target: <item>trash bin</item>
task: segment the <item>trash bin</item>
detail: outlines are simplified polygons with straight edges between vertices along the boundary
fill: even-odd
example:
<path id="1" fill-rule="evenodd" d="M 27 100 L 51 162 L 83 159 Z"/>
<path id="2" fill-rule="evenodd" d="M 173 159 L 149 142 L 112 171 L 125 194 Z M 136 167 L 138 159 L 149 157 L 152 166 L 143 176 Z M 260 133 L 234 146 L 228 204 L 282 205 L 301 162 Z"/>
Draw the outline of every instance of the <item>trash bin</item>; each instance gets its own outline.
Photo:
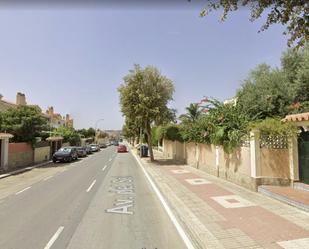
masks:
<path id="1" fill-rule="evenodd" d="M 141 157 L 148 157 L 148 146 L 146 145 L 142 145 L 140 149 L 141 149 Z"/>

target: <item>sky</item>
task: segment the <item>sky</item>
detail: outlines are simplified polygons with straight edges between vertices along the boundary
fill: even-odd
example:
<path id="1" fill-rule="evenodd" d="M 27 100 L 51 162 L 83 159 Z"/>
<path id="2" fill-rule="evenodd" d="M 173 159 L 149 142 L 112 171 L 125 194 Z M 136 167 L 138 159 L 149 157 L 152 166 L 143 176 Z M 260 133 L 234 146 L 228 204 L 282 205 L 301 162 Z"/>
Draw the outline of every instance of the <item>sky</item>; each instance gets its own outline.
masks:
<path id="1" fill-rule="evenodd" d="M 17 92 L 25 93 L 29 104 L 37 104 L 45 111 L 48 106 L 54 106 L 54 110 L 64 115 L 69 112 L 73 117 L 75 129 L 93 127 L 98 119 L 105 119 L 97 123 L 99 129 L 122 129 L 123 119 L 119 105 L 119 96 L 117 89 L 125 76 L 135 63 L 144 67 L 150 65 L 157 67 L 165 76 L 173 80 L 175 88 L 174 100 L 169 104 L 181 114 L 190 103 L 200 101 L 205 95 L 222 100 L 233 97 L 250 71 L 260 63 L 266 63 L 274 67 L 280 66 L 280 56 L 286 49 L 286 37 L 282 34 L 284 27 L 277 25 L 262 33 L 257 32 L 265 20 L 264 17 L 253 23 L 249 21 L 250 10 L 244 8 L 230 15 L 224 23 L 219 22 L 220 10 L 204 18 L 198 17 L 202 5 L 186 3 L 180 6 L 143 6 L 109 5 L 77 6 L 73 5 L 63 6 L 38 5 L 12 6 L 0 5 L 0 92 L 5 100 L 14 101 Z"/>

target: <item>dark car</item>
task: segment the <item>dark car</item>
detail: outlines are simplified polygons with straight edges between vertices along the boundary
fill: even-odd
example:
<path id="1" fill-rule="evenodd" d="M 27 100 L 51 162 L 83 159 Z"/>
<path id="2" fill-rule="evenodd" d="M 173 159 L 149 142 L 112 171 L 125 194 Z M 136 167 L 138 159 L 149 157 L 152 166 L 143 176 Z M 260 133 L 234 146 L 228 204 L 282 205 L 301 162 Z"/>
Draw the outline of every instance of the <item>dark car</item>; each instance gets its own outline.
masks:
<path id="1" fill-rule="evenodd" d="M 77 151 L 78 157 L 83 157 L 87 156 L 87 152 L 85 147 L 77 147 Z"/>
<path id="2" fill-rule="evenodd" d="M 117 148 L 117 152 L 120 153 L 124 152 L 128 152 L 128 150 L 126 146 L 124 145 L 119 145 Z"/>
<path id="3" fill-rule="evenodd" d="M 76 147 L 63 147 L 58 150 L 58 151 L 53 154 L 52 159 L 55 164 L 57 161 L 64 162 L 70 162 L 78 159 L 78 155 Z"/>

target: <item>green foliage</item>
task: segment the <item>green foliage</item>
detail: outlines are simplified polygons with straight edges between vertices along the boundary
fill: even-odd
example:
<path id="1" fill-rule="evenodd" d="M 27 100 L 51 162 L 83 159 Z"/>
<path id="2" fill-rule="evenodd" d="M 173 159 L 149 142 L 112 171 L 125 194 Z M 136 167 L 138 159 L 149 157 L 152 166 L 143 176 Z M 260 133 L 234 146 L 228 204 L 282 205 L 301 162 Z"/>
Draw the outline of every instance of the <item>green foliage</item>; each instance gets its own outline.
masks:
<path id="1" fill-rule="evenodd" d="M 152 127 L 152 132 L 151 130 L 152 138 L 152 144 L 153 146 L 157 146 L 160 140 L 160 136 L 159 138 L 158 133 L 159 127 L 155 126 L 156 127 Z"/>
<path id="2" fill-rule="evenodd" d="M 103 131 L 102 131 L 98 132 L 98 133 L 97 137 L 103 139 L 108 137 L 109 135 L 109 134 Z"/>
<path id="3" fill-rule="evenodd" d="M 183 122 L 181 123 L 193 123 L 197 121 L 202 114 L 201 108 L 198 103 L 191 103 L 186 109 L 187 113 L 185 114 L 180 115 L 179 119 Z"/>
<path id="4" fill-rule="evenodd" d="M 208 114 L 201 118 L 200 125 L 202 132 L 204 142 L 209 142 L 213 144 L 222 146 L 226 152 L 230 152 L 240 145 L 242 139 L 248 132 L 247 128 L 248 126 L 248 119 L 241 111 L 238 107 L 231 104 L 224 104 L 214 99 L 208 99 Z"/>
<path id="5" fill-rule="evenodd" d="M 131 118 L 126 117 L 125 120 L 125 124 L 124 124 L 122 129 L 122 133 L 125 138 L 135 140 L 135 138 L 139 137 L 139 134 L 140 130 L 138 125 L 135 121 L 130 119 Z"/>
<path id="6" fill-rule="evenodd" d="M 183 141 L 181 130 L 181 128 L 179 125 L 173 124 L 169 124 L 167 125 L 158 127 L 157 133 L 157 139 L 159 140 L 163 138 L 166 139 L 173 141 Z"/>
<path id="7" fill-rule="evenodd" d="M 79 134 L 86 138 L 93 137 L 94 137 L 96 133 L 95 129 L 90 127 L 91 128 L 86 129 L 84 128 L 76 131 L 79 133 Z"/>
<path id="8" fill-rule="evenodd" d="M 255 69 L 251 72 L 249 76 L 244 82 L 242 88 L 238 91 L 237 96 L 237 104 L 248 117 L 252 120 L 265 119 L 263 118 L 270 117 L 279 116 L 284 117 L 288 112 L 288 106 L 293 102 L 292 91 L 288 91 L 289 87 L 288 81 L 285 75 L 278 70 L 272 70 L 269 66 L 265 64 L 261 64 Z"/>
<path id="9" fill-rule="evenodd" d="M 63 142 L 69 142 L 72 146 L 81 144 L 80 143 L 80 134 L 72 128 L 64 127 L 59 127 L 53 131 L 54 134 L 58 136 L 62 136 L 63 138 Z"/>
<path id="10" fill-rule="evenodd" d="M 120 96 L 120 104 L 123 115 L 136 127 L 143 128 L 147 135 L 151 160 L 153 160 L 152 146 L 151 137 L 152 139 L 151 128 L 151 124 L 156 123 L 157 125 L 166 121 L 166 117 L 170 117 L 171 111 L 167 105 L 170 100 L 172 100 L 172 96 L 174 91 L 174 87 L 172 81 L 160 74 L 159 70 L 154 67 L 147 67 L 143 69 L 138 65 L 135 65 L 134 69 L 129 72 L 129 74 L 124 77 L 124 82 L 118 89 Z"/>
<path id="11" fill-rule="evenodd" d="M 277 135 L 288 136 L 290 137 L 296 134 L 298 130 L 296 126 L 291 122 L 284 122 L 281 120 L 277 118 L 267 118 L 264 120 L 253 122 L 249 125 L 250 128 L 259 130 L 263 135 Z"/>
<path id="12" fill-rule="evenodd" d="M 281 59 L 281 69 L 273 69 L 269 66 L 265 64 L 262 64 L 252 71 L 249 76 L 244 82 L 241 89 L 237 92 L 237 104 L 242 111 L 247 115 L 250 120 L 257 120 L 264 119 L 268 117 L 279 117 L 283 118 L 288 114 L 292 113 L 307 112 L 309 111 L 309 46 L 308 44 L 298 51 L 291 49 L 284 53 Z"/>
<path id="13" fill-rule="evenodd" d="M 32 106 L 16 106 L 18 107 L 11 108 L 0 114 L 1 126 L 1 131 L 10 133 L 14 135 L 12 139 L 13 142 L 28 142 L 34 144 L 36 140 L 35 141 L 35 137 L 39 137 L 43 131 L 48 129 L 47 120 L 43 115 L 38 107 Z"/>
<path id="14" fill-rule="evenodd" d="M 208 114 L 200 116 L 195 122 L 184 122 L 180 125 L 169 125 L 161 127 L 160 136 L 166 139 L 174 141 L 175 140 L 202 143 L 210 143 L 222 146 L 226 152 L 231 152 L 240 145 L 242 139 L 248 132 L 248 120 L 235 105 L 227 104 L 225 105 L 219 101 L 214 99 L 208 99 L 203 103 L 205 104 L 204 109 L 208 110 Z"/>
<path id="15" fill-rule="evenodd" d="M 244 0 L 240 1 L 234 0 L 209 0 L 206 8 L 201 12 L 201 16 L 206 16 L 211 11 L 219 9 L 223 9 L 223 15 L 221 16 L 221 20 L 224 21 L 229 13 L 238 9 L 243 6 L 248 6 L 251 11 L 251 16 L 250 20 L 253 21 L 261 17 L 264 12 L 268 13 L 266 21 L 258 32 L 268 29 L 271 25 L 276 24 L 280 24 L 284 25 L 288 28 L 284 34 L 289 34 L 288 43 L 289 46 L 297 42 L 297 47 L 303 46 L 309 39 L 309 34 L 308 30 L 309 24 L 308 11 L 308 1 L 304 0 L 290 1 L 276 1 L 254 0 Z"/>

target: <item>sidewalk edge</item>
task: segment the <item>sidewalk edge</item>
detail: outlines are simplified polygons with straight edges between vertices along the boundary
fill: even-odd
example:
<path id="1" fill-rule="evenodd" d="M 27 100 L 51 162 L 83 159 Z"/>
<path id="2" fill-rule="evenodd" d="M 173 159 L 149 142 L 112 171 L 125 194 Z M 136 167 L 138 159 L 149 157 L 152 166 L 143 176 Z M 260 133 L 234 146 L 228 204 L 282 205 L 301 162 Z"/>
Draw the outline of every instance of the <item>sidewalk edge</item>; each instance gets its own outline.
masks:
<path id="1" fill-rule="evenodd" d="M 2 174 L 0 175 L 0 179 L 1 179 L 14 175 L 28 171 L 32 170 L 34 168 L 41 167 L 46 165 L 52 162 L 51 160 L 49 161 L 47 161 L 42 163 L 27 167 L 13 171 L 8 173 Z"/>

